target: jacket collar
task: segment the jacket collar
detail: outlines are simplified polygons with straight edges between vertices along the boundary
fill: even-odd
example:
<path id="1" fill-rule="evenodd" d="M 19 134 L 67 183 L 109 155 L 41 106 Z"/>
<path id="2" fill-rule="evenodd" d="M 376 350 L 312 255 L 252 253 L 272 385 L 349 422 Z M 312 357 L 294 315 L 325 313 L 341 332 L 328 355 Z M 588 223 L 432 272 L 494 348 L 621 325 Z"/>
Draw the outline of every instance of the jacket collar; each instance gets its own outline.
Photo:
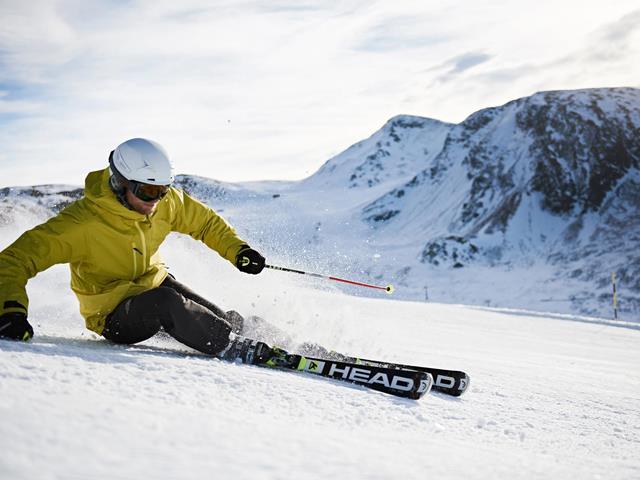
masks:
<path id="1" fill-rule="evenodd" d="M 90 172 L 85 179 L 85 187 L 84 194 L 87 199 L 94 204 L 116 215 L 129 219 L 138 221 L 145 220 L 147 216 L 127 208 L 121 203 L 109 185 L 109 181 L 110 173 L 109 168 L 102 170 Z"/>

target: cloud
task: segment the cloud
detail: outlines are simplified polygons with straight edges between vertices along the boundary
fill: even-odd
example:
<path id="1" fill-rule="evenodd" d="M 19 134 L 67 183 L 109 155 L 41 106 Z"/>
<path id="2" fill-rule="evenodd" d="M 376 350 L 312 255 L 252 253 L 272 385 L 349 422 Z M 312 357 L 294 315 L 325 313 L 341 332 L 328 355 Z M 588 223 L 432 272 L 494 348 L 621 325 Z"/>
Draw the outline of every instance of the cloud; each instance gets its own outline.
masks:
<path id="1" fill-rule="evenodd" d="M 601 37 L 603 41 L 608 41 L 617 46 L 621 46 L 625 48 L 629 48 L 629 43 L 633 35 L 640 31 L 640 8 L 623 16 L 621 19 L 606 26 L 601 31 Z"/>
<path id="2" fill-rule="evenodd" d="M 588 62 L 597 63 L 608 63 L 626 59 L 631 54 L 635 51 L 636 58 L 640 58 L 640 47 L 640 10 L 635 10 L 616 21 L 606 25 L 596 31 L 593 36 L 588 48 L 581 52 L 581 56 Z"/>
<path id="3" fill-rule="evenodd" d="M 535 69 L 541 72 L 556 72 L 562 76 L 571 76 L 579 74 L 584 76 L 593 82 L 601 78 L 606 78 L 608 72 L 612 73 L 616 69 L 628 69 L 630 58 L 640 58 L 640 10 L 635 10 L 618 19 L 601 26 L 588 34 L 586 44 L 578 49 L 563 54 L 545 63 L 537 65 Z M 594 86 L 605 85 L 606 81 L 599 83 L 594 83 Z M 633 84 L 638 85 L 640 80 L 636 80 Z"/>
<path id="4" fill-rule="evenodd" d="M 440 83 L 452 81 L 456 77 L 462 74 L 468 70 L 491 60 L 492 56 L 481 52 L 468 52 L 449 59 L 440 65 L 429 69 L 426 71 L 433 72 L 440 72 L 444 70 L 444 73 L 439 74 L 435 79 L 433 85 Z"/>
<path id="5" fill-rule="evenodd" d="M 9 120 L 9 118 L 13 119 L 19 116 L 24 116 L 37 111 L 43 106 L 37 102 L 18 100 L 8 100 L 3 98 L 3 92 L 0 92 L 0 124 Z"/>
<path id="6" fill-rule="evenodd" d="M 482 53 L 471 52 L 452 58 L 441 64 L 426 71 L 430 73 L 444 72 L 435 77 L 428 89 L 452 85 L 459 95 L 466 95 L 470 92 L 477 92 L 482 88 L 486 91 L 501 92 L 502 98 L 497 97 L 493 92 L 489 93 L 486 98 L 499 98 L 493 104 L 502 104 L 509 100 L 544 90 L 552 90 L 606 86 L 640 86 L 639 76 L 633 79 L 622 72 L 629 72 L 631 58 L 640 58 L 640 10 L 635 10 L 607 23 L 599 25 L 595 30 L 584 32 L 585 42 L 577 48 L 568 51 L 559 44 L 556 49 L 557 54 L 543 60 L 525 55 L 519 62 L 505 62 L 502 58 L 504 53 L 490 56 Z M 489 61 L 479 70 L 468 70 Z M 520 85 L 529 85 L 529 89 L 523 92 Z M 626 76 L 630 81 L 619 81 Z M 468 75 L 460 76 L 465 71 Z"/>
<path id="7" fill-rule="evenodd" d="M 46 83 L 47 78 L 44 74 L 49 67 L 54 67 L 65 63 L 77 53 L 76 46 L 76 39 L 72 28 L 59 16 L 51 2 L 34 0 L 33 2 L 4 2 L 0 3 L 0 58 L 0 82 L 17 81 Z"/>
<path id="8" fill-rule="evenodd" d="M 451 73 L 459 74 L 475 66 L 486 62 L 492 58 L 490 55 L 482 53 L 473 52 L 469 52 L 453 59 L 453 67 Z"/>
<path id="9" fill-rule="evenodd" d="M 356 51 L 379 52 L 386 53 L 399 50 L 418 49 L 435 45 L 447 41 L 447 36 L 436 34 L 424 34 L 424 23 L 420 18 L 405 16 L 400 16 L 385 19 L 368 28 L 361 36 L 353 47 Z"/>
<path id="10" fill-rule="evenodd" d="M 333 1 L 327 0 L 323 1 L 319 0 L 310 0 L 306 1 L 302 0 L 290 1 L 278 1 L 272 0 L 268 2 L 252 2 L 252 6 L 259 11 L 269 13 L 298 13 L 311 14 L 315 12 L 328 11 L 335 9 L 339 4 L 341 2 L 334 0 Z"/>

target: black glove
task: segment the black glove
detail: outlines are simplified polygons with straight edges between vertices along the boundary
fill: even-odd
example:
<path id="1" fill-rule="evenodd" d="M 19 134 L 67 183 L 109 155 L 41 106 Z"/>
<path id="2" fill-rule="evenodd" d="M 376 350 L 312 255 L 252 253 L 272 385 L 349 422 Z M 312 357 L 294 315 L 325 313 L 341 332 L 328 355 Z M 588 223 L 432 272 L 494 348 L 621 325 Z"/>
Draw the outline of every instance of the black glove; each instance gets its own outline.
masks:
<path id="1" fill-rule="evenodd" d="M 32 327 L 27 320 L 27 315 L 20 312 L 11 312 L 0 315 L 0 338 L 5 338 L 9 339 L 26 341 L 33 337 L 34 332 Z"/>
<path id="2" fill-rule="evenodd" d="M 259 253 L 248 246 L 243 246 L 236 257 L 236 266 L 240 271 L 251 274 L 258 274 L 265 268 L 265 258 Z"/>

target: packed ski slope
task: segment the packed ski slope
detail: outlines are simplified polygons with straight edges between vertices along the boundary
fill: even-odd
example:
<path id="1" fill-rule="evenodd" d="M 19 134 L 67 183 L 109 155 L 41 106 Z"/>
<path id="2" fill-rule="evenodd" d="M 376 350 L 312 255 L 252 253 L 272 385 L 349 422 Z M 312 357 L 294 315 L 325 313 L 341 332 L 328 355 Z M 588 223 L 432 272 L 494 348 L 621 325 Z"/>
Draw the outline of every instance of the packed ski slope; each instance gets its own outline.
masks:
<path id="1" fill-rule="evenodd" d="M 359 479 L 423 478 L 459 479 L 640 478 L 640 331 L 637 324 L 615 324 L 594 319 L 500 311 L 461 306 L 352 297 L 283 273 L 267 271 L 255 278 L 242 274 L 191 239 L 173 237 L 162 247 L 163 256 L 177 277 L 224 307 L 263 316 L 292 335 L 291 348 L 301 341 L 315 341 L 342 352 L 377 358 L 465 370 L 472 376 L 471 389 L 459 399 L 433 394 L 415 402 L 312 376 L 228 363 L 195 354 L 169 338 L 159 337 L 133 347 L 112 346 L 84 329 L 69 287 L 67 268 L 59 265 L 36 277 L 28 286 L 31 299 L 30 318 L 37 334 L 31 343 L 0 342 L 0 479 L 173 479 L 177 478 L 290 479 L 340 478 Z M 0 227 L 0 249 L 7 245 L 22 225 Z"/>

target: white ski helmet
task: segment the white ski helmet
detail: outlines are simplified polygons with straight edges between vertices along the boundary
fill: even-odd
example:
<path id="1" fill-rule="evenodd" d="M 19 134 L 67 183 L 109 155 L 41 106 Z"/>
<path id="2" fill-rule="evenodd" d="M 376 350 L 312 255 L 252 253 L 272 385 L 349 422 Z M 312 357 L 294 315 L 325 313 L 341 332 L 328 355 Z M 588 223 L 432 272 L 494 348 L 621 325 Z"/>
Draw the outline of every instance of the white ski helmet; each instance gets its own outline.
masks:
<path id="1" fill-rule="evenodd" d="M 174 180 L 174 172 L 172 163 L 165 149 L 159 143 L 143 138 L 133 138 L 122 143 L 112 152 L 110 166 L 113 174 L 121 174 L 126 180 L 153 185 L 171 185 Z"/>

